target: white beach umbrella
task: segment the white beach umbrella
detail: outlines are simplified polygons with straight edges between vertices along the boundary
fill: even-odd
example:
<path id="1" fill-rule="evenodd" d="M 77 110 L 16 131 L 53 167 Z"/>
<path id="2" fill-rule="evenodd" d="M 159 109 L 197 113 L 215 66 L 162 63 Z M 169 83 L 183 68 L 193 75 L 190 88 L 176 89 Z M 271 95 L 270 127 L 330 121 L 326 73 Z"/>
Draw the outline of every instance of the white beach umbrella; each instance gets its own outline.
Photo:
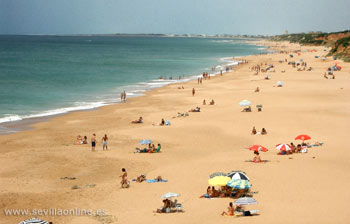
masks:
<path id="1" fill-rule="evenodd" d="M 251 104 L 252 103 L 248 100 L 243 100 L 238 104 L 241 106 L 250 106 Z"/>
<path id="2" fill-rule="evenodd" d="M 47 222 L 47 221 L 36 218 L 30 218 L 32 219 L 25 220 L 19 223 L 20 224 L 49 224 L 49 222 Z"/>
<path id="3" fill-rule="evenodd" d="M 248 197 L 243 197 L 238 199 L 233 203 L 236 205 L 249 205 L 258 204 L 258 203 L 254 198 Z"/>
<path id="4" fill-rule="evenodd" d="M 164 194 L 163 193 L 162 198 L 169 198 L 176 197 L 180 196 L 180 194 L 169 192 Z"/>

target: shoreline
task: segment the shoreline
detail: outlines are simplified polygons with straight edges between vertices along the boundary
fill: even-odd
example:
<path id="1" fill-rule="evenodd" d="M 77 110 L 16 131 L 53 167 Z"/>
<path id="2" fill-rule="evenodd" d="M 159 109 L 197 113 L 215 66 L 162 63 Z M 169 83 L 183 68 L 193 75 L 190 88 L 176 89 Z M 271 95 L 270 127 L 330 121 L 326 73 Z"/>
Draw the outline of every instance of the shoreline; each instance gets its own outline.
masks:
<path id="1" fill-rule="evenodd" d="M 0 161 L 3 166 L 0 175 L 0 196 L 2 202 L 0 209 L 71 208 L 106 209 L 108 215 L 104 217 L 42 216 L 45 220 L 61 223 L 80 224 L 84 223 L 99 224 L 105 219 L 115 223 L 188 223 L 232 223 L 231 218 L 219 216 L 232 199 L 225 198 L 209 200 L 198 198 L 208 187 L 208 176 L 215 172 L 229 172 L 233 170 L 243 170 L 250 178 L 258 205 L 250 205 L 249 209 L 260 209 L 260 216 L 234 219 L 238 223 L 266 224 L 291 223 L 347 223 L 347 197 L 338 197 L 339 192 L 346 192 L 350 185 L 346 180 L 350 177 L 348 160 L 350 156 L 347 149 L 347 125 L 350 121 L 349 111 L 350 103 L 346 100 L 350 96 L 349 79 L 350 64 L 341 62 L 343 70 L 336 73 L 336 79 L 324 79 L 321 74 L 335 61 L 328 59 L 324 62 L 313 57 L 317 54 L 323 54 L 323 48 L 317 46 L 318 53 L 307 51 L 315 47 L 302 47 L 302 58 L 313 67 L 313 71 L 299 71 L 286 63 L 277 62 L 289 56 L 279 53 L 244 57 L 249 63 L 240 65 L 232 72 L 206 80 L 200 85 L 195 80 L 181 84 L 186 89 L 178 89 L 176 83 L 149 91 L 143 96 L 130 99 L 125 103 L 101 107 L 95 110 L 71 113 L 56 117 L 46 122 L 34 124 L 34 129 L 0 137 L 1 150 Z M 300 134 L 310 134 L 312 141 L 324 141 L 324 146 L 310 149 L 308 153 L 283 156 L 276 155 L 276 143 L 300 143 L 293 138 Z M 161 195 L 167 192 L 180 193 L 185 213 L 171 214 L 155 214 L 151 211 L 162 205 Z M 126 168 L 129 180 L 145 172 L 150 179 L 161 175 L 169 183 L 131 183 L 130 189 L 120 189 L 121 168 Z M 133 154 L 134 149 L 141 139 L 152 139 L 155 144 L 162 143 L 161 153 L 147 154 Z M 253 153 L 245 148 L 254 144 L 260 144 L 270 149 L 260 155 L 270 162 L 257 164 L 245 161 L 253 157 Z M 264 80 L 264 73 L 255 76 L 249 67 L 263 63 L 274 64 L 276 72 L 271 72 L 271 80 Z M 74 145 L 77 135 L 87 135 L 89 140 L 93 132 L 97 134 L 97 152 L 91 152 L 90 145 Z M 6 216 L 2 213 L 0 217 L 4 224 L 16 223 L 30 216 Z M 244 99 L 251 100 L 253 113 L 242 113 L 239 102 Z M 201 107 L 201 113 L 192 113 L 187 117 L 176 117 L 177 113 L 186 111 L 197 106 Z M 110 138 L 108 151 L 102 151 L 101 137 L 106 133 Z M 258 129 L 267 128 L 267 136 L 249 134 L 254 125 Z M 284 46 L 292 51 L 297 46 L 284 43 L 269 43 L 278 47 Z M 162 118 L 171 120 L 171 126 L 155 126 Z M 202 105 L 203 99 L 215 99 L 216 106 Z M 73 190 L 72 185 L 84 186 L 95 183 L 94 187 Z M 144 118 L 144 124 L 130 124 L 140 116 Z M 286 85 L 282 88 L 274 87 L 277 81 L 283 81 Z M 263 111 L 258 113 L 255 107 L 258 103 L 263 105 Z M 62 180 L 61 177 L 76 177 L 76 180 Z M 259 93 L 253 92 L 257 86 L 261 87 Z M 192 87 L 196 89 L 195 97 L 191 93 Z M 324 179 L 332 175 L 340 178 Z M 338 206 L 323 206 L 332 203 Z M 339 215 L 330 217 L 330 213 Z"/>
<path id="2" fill-rule="evenodd" d="M 102 107 L 114 105 L 124 103 L 119 99 L 117 95 L 115 101 L 106 100 L 102 102 L 89 102 L 90 106 L 86 105 L 86 109 L 84 108 L 80 109 L 80 107 L 68 107 L 55 109 L 44 111 L 38 114 L 26 115 L 21 117 L 17 115 L 19 117 L 18 120 L 9 120 L 11 121 L 0 122 L 0 135 L 7 135 L 16 133 L 24 130 L 28 130 L 32 129 L 34 124 L 47 121 L 55 117 L 59 116 L 63 116 L 70 113 L 77 112 L 81 112 L 86 111 L 95 110 Z M 127 92 L 127 99 L 143 96 L 148 92 L 158 88 L 162 88 L 169 85 L 174 85 L 193 81 L 202 76 L 200 73 L 196 75 L 182 76 L 176 79 L 158 79 L 150 80 L 146 82 L 137 83 L 118 87 L 119 88 L 133 86 L 139 86 L 144 85 L 139 89 L 129 90 L 132 92 Z M 242 62 L 235 59 L 243 58 L 247 56 L 234 56 L 232 57 L 218 58 L 217 61 L 222 61 L 222 62 L 213 66 L 222 68 L 222 74 L 233 71 L 231 70 Z M 220 74 L 220 70 L 208 70 L 208 73 L 213 77 Z M 229 71 L 224 70 L 225 67 L 230 67 Z M 258 47 L 260 45 L 251 44 Z M 61 111 L 59 112 L 50 112 L 52 111 Z M 207 71 L 207 69 L 203 69 L 203 71 Z M 9 117 L 13 117 L 14 115 L 12 115 Z M 94 104 L 96 106 L 91 106 Z M 5 119 L 6 117 L 0 119 Z"/>

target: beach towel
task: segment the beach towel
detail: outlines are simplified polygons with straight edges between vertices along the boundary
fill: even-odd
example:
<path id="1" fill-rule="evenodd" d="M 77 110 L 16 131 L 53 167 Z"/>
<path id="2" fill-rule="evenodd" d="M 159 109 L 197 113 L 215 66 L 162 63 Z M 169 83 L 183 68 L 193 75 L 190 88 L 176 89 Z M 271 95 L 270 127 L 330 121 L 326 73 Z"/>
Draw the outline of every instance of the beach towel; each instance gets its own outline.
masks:
<path id="1" fill-rule="evenodd" d="M 168 180 L 163 180 L 159 181 L 155 179 L 147 179 L 146 181 L 147 183 L 151 183 L 164 182 L 168 182 Z"/>

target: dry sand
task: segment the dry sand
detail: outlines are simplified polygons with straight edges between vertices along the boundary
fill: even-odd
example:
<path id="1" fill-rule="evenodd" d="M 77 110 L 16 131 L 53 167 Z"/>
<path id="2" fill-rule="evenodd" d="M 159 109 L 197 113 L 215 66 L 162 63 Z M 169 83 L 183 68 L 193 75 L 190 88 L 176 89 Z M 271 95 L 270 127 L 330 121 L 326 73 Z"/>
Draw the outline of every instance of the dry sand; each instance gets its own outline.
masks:
<path id="1" fill-rule="evenodd" d="M 0 137 L 0 161 L 1 165 L 0 180 L 0 223 L 15 223 L 33 216 L 4 216 L 4 209 L 105 209 L 108 215 L 103 217 L 75 216 L 41 216 L 41 218 L 61 224 L 102 223 L 266 223 L 348 223 L 348 207 L 350 180 L 349 164 L 348 130 L 350 122 L 350 65 L 339 61 L 344 69 L 335 73 L 337 79 L 329 80 L 323 78 L 323 73 L 336 62 L 329 57 L 324 63 L 321 59 L 314 59 L 315 55 L 327 55 L 323 47 L 305 47 L 284 43 L 262 42 L 278 50 L 302 50 L 301 56 L 296 56 L 293 60 L 303 59 L 315 70 L 298 72 L 292 66 L 277 61 L 288 58 L 288 54 L 274 54 L 245 57 L 250 63 L 237 66 L 234 72 L 206 80 L 199 86 L 196 81 L 183 84 L 184 90 L 177 89 L 178 85 L 172 85 L 148 92 L 146 96 L 130 99 L 125 103 L 104 107 L 93 111 L 75 112 L 35 125 L 34 129 Z M 260 216 L 235 218 L 219 216 L 232 199 L 199 199 L 200 195 L 206 192 L 208 177 L 211 173 L 219 171 L 228 172 L 233 170 L 244 170 L 250 178 L 253 191 L 259 191 L 254 197 L 260 204 L 247 207 L 260 210 Z M 301 143 L 293 138 L 300 134 L 309 134 L 312 138 L 311 142 L 320 141 L 326 143 L 321 147 L 313 148 L 306 154 L 296 154 L 285 156 L 276 155 L 275 145 L 279 143 Z M 186 213 L 170 214 L 155 214 L 151 211 L 161 206 L 161 195 L 170 191 L 180 193 L 179 201 L 183 202 Z M 127 168 L 129 179 L 145 173 L 149 179 L 159 175 L 170 181 L 166 183 L 132 183 L 130 189 L 120 189 L 121 167 Z M 138 140 L 148 138 L 162 145 L 162 154 L 133 154 L 134 148 L 138 146 Z M 253 144 L 261 144 L 270 150 L 261 157 L 271 162 L 258 164 L 244 161 L 253 158 L 253 153 L 245 148 Z M 276 72 L 270 73 L 272 80 L 263 80 L 264 73 L 255 76 L 249 67 L 265 62 L 274 64 Z M 96 152 L 91 152 L 90 145 L 74 145 L 77 134 L 91 136 L 93 132 L 97 134 L 98 143 Z M 253 113 L 242 113 L 238 103 L 245 98 L 253 102 Z M 186 111 L 199 105 L 203 111 L 183 118 L 172 118 L 179 112 Z M 260 131 L 263 127 L 267 129 L 268 136 L 255 136 L 250 134 L 253 125 Z M 110 139 L 108 151 L 102 151 L 101 138 L 106 132 Z M 162 118 L 170 119 L 172 125 L 168 127 L 152 126 Z M 203 99 L 216 101 L 216 106 L 201 106 Z M 73 185 L 82 185 L 95 184 L 97 186 L 72 190 Z M 144 124 L 129 124 L 140 116 L 144 118 Z M 263 112 L 256 112 L 255 104 L 263 104 Z M 283 81 L 286 85 L 281 88 L 274 87 L 278 81 Z M 75 180 L 61 180 L 65 176 L 78 178 Z M 192 98 L 191 91 L 194 86 L 197 94 Z M 259 93 L 253 92 L 257 86 L 261 87 Z M 303 52 L 314 48 L 318 52 Z"/>

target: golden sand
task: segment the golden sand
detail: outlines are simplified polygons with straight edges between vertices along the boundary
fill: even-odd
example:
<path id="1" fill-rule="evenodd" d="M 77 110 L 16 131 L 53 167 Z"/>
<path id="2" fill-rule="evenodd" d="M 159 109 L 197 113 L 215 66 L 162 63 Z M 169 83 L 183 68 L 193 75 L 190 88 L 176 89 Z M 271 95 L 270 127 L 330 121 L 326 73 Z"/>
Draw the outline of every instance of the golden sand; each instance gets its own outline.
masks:
<path id="1" fill-rule="evenodd" d="M 335 73 L 336 79 L 325 79 L 322 74 L 336 62 L 330 58 L 324 61 L 314 55 L 322 56 L 327 54 L 323 47 L 309 47 L 283 43 L 259 42 L 278 50 L 301 50 L 301 55 L 291 59 L 296 61 L 302 58 L 312 67 L 313 71 L 298 71 L 289 64 L 277 62 L 289 58 L 289 54 L 279 53 L 245 57 L 250 63 L 237 66 L 234 71 L 205 81 L 199 86 L 196 81 L 168 86 L 147 92 L 145 96 L 129 99 L 124 103 L 104 107 L 93 111 L 75 112 L 35 125 L 34 129 L 0 137 L 1 150 L 0 155 L 0 209 L 81 209 L 105 209 L 108 216 L 40 216 L 41 218 L 61 224 L 100 223 L 201 223 L 319 223 L 348 223 L 348 205 L 350 182 L 350 155 L 348 146 L 350 117 L 350 65 L 338 60 L 343 69 Z M 199 199 L 200 195 L 206 192 L 209 174 L 220 171 L 229 172 L 233 170 L 244 170 L 250 178 L 253 191 L 259 191 L 253 197 L 260 203 L 246 208 L 260 210 L 260 216 L 234 218 L 219 216 L 233 199 Z M 313 138 L 309 142 L 324 141 L 324 146 L 309 149 L 309 153 L 278 156 L 274 145 L 281 143 L 301 143 L 293 139 L 300 134 L 308 134 Z M 185 213 L 167 214 L 155 214 L 151 212 L 162 206 L 161 195 L 167 192 L 180 193 L 179 201 L 183 203 Z M 129 189 L 120 189 L 121 167 L 127 168 L 129 180 L 143 173 L 149 178 L 160 176 L 170 181 L 166 183 L 132 183 Z M 147 138 L 162 144 L 162 152 L 157 154 L 133 154 L 140 140 Z M 253 158 L 253 153 L 245 148 L 255 144 L 261 144 L 270 150 L 260 156 L 271 162 L 256 164 L 245 161 Z M 269 73 L 272 80 L 263 80 L 265 73 L 256 75 L 248 68 L 259 63 L 274 64 L 276 72 Z M 90 140 L 92 133 L 97 133 L 97 152 L 91 152 L 90 145 L 74 145 L 77 134 L 87 135 Z M 7 216 L 0 212 L 0 223 L 15 223 L 34 216 Z M 253 113 L 242 113 L 238 103 L 244 99 L 251 100 Z M 197 106 L 201 107 L 201 113 L 191 113 L 189 117 L 173 118 L 179 112 L 187 111 Z M 101 137 L 106 133 L 109 137 L 109 151 L 102 151 Z M 249 134 L 253 126 L 260 130 L 266 128 L 267 136 Z M 151 125 L 160 122 L 162 118 L 170 120 L 172 125 L 164 127 Z M 201 105 L 204 98 L 208 102 L 213 98 L 216 106 Z M 140 116 L 144 117 L 144 124 L 130 124 Z M 285 86 L 281 88 L 274 87 L 278 81 L 283 81 Z M 256 110 L 256 104 L 263 104 L 262 113 Z M 76 180 L 64 180 L 60 177 L 76 177 Z M 81 189 L 72 189 L 73 185 L 86 186 Z M 192 96 L 191 91 L 194 86 L 197 95 Z M 261 87 L 259 93 L 253 92 L 257 86 Z M 94 183 L 95 187 L 85 187 Z M 318 52 L 309 52 L 312 48 Z M 183 85 L 185 89 L 177 89 Z"/>

